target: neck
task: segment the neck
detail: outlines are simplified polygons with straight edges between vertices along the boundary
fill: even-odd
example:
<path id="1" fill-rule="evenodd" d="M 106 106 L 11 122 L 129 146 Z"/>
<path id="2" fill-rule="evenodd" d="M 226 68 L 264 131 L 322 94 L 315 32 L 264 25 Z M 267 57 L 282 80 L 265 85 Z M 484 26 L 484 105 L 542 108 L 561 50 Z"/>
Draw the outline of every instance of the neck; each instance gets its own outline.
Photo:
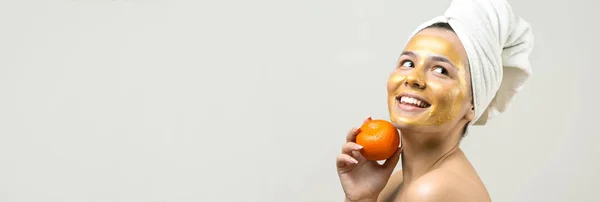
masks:
<path id="1" fill-rule="evenodd" d="M 407 131 L 403 132 L 401 137 L 403 150 L 402 155 L 402 167 L 404 183 L 408 184 L 435 168 L 440 164 L 451 154 L 459 150 L 458 148 L 461 136 L 457 134 L 429 134 Z"/>

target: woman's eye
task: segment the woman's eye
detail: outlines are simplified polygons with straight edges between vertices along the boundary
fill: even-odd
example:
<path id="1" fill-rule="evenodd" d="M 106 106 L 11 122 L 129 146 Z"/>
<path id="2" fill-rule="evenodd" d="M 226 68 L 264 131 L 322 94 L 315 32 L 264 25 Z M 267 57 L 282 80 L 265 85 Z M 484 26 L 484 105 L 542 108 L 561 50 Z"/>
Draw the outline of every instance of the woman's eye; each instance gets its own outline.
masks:
<path id="1" fill-rule="evenodd" d="M 402 67 L 414 67 L 414 65 L 412 61 L 411 61 L 405 60 L 407 61 L 403 61 L 401 64 Z"/>
<path id="2" fill-rule="evenodd" d="M 434 71 L 441 74 L 446 75 L 448 75 L 448 73 L 446 69 L 442 67 L 438 66 L 437 66 L 435 67 L 434 67 L 433 71 Z"/>

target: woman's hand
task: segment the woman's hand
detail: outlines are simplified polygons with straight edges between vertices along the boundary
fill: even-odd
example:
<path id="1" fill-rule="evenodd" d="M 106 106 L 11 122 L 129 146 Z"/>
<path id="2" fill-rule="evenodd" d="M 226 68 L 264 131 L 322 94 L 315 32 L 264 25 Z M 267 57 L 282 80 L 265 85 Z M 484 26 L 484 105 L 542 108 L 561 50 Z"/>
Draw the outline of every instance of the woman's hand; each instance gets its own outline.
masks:
<path id="1" fill-rule="evenodd" d="M 355 143 L 356 135 L 360 132 L 360 128 L 354 128 L 348 132 L 345 143 L 342 148 L 342 153 L 337 158 L 336 162 L 338 174 L 346 197 L 346 201 L 376 201 L 380 192 L 381 192 L 387 183 L 393 171 L 399 160 L 399 157 L 402 149 L 400 147 L 393 156 L 386 160 L 384 164 L 380 164 L 376 161 L 370 161 L 365 159 L 360 153 L 362 146 Z M 370 116 L 365 121 L 371 120 Z"/>

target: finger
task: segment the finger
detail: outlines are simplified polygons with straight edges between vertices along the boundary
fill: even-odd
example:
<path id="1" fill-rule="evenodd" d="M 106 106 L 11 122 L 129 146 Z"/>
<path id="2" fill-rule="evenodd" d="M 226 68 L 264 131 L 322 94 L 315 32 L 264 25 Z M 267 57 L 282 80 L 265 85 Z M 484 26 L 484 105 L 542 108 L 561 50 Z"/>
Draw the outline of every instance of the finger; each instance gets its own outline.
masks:
<path id="1" fill-rule="evenodd" d="M 383 165 L 384 169 L 389 170 L 391 169 L 392 170 L 394 169 L 399 161 L 400 155 L 402 152 L 402 147 L 401 147 L 396 150 L 396 151 L 392 156 L 385 161 Z"/>
<path id="2" fill-rule="evenodd" d="M 342 153 L 345 154 L 351 155 L 352 153 L 352 151 L 358 151 L 363 148 L 362 147 L 362 146 L 356 143 L 352 142 L 348 142 L 342 146 Z"/>
<path id="3" fill-rule="evenodd" d="M 346 142 L 354 142 L 356 139 L 356 135 L 360 132 L 360 128 L 356 127 L 353 128 L 349 131 L 348 132 L 346 138 Z"/>
<path id="4" fill-rule="evenodd" d="M 348 133 L 346 137 L 346 142 L 354 142 L 356 138 L 356 136 L 360 131 L 360 127 L 353 127 Z M 372 120 L 371 115 L 364 120 L 362 124 L 366 123 L 368 121 Z"/>
<path id="5" fill-rule="evenodd" d="M 363 122 L 364 125 L 365 123 L 372 120 L 372 117 L 370 116 L 366 118 Z"/>
<path id="6" fill-rule="evenodd" d="M 357 151 L 352 151 L 352 157 L 353 157 L 360 162 L 364 162 L 368 160 L 362 155 L 363 154 L 359 151 L 361 150 Z"/>
<path id="7" fill-rule="evenodd" d="M 336 160 L 336 166 L 339 168 L 343 168 L 347 166 L 348 165 L 354 165 L 358 163 L 358 161 L 352 157 L 346 154 L 339 154 Z"/>

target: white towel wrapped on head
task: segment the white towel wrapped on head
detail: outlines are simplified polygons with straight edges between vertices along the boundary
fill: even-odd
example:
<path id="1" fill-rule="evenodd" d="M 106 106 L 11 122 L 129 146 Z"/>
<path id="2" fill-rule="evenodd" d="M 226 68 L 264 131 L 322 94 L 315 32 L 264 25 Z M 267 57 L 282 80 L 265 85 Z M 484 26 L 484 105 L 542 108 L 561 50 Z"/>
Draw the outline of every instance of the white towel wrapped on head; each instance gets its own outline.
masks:
<path id="1" fill-rule="evenodd" d="M 436 17 L 422 24 L 413 32 L 413 36 L 419 31 L 433 24 L 443 22 L 448 23 L 455 32 L 466 50 L 470 69 L 475 112 L 475 119 L 469 124 L 484 125 L 492 117 L 506 110 L 515 95 L 522 87 L 531 74 L 530 63 L 528 59 L 533 47 L 533 34 L 529 23 L 514 14 L 509 3 L 504 0 L 453 0 L 444 15 Z"/>

